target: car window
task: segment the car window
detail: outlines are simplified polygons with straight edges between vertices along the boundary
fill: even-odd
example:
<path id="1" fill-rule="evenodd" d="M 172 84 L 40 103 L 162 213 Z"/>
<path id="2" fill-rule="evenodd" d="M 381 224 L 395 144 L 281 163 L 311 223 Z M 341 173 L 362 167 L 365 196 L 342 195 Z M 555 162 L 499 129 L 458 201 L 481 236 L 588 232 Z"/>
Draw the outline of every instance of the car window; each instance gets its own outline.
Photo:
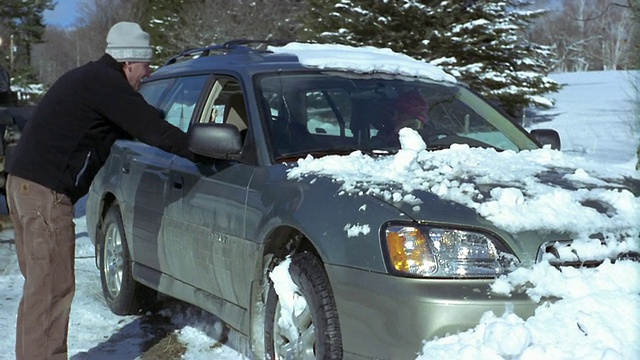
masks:
<path id="1" fill-rule="evenodd" d="M 236 79 L 225 77 L 220 77 L 215 81 L 208 98 L 200 122 L 208 122 L 232 124 L 236 126 L 241 133 L 248 129 L 248 118 L 245 99 L 240 83 Z"/>
<path id="2" fill-rule="evenodd" d="M 164 98 L 159 108 L 164 112 L 166 121 L 178 127 L 185 132 L 187 131 L 197 102 L 201 95 L 208 78 L 208 76 L 205 75 L 201 76 L 195 76 L 178 78 Z"/>
<path id="3" fill-rule="evenodd" d="M 322 135 L 352 137 L 354 136 L 349 127 L 352 110 L 352 103 L 348 92 L 340 89 L 335 90 L 309 91 L 305 93 L 306 105 L 307 130 L 311 133 Z"/>
<path id="4" fill-rule="evenodd" d="M 441 83 L 398 76 L 376 76 L 333 72 L 321 73 L 293 73 L 266 74 L 257 81 L 258 96 L 264 99 L 263 113 L 270 133 L 270 139 L 276 158 L 322 152 L 341 152 L 355 150 L 371 151 L 380 150 L 394 152 L 400 148 L 399 129 L 410 127 L 421 135 L 428 148 L 435 149 L 445 148 L 455 143 L 469 145 L 473 147 L 491 147 L 501 150 L 512 150 L 533 149 L 538 147 L 525 132 L 485 101 L 463 86 L 451 83 Z"/>
<path id="5" fill-rule="evenodd" d="M 162 80 L 146 82 L 143 82 L 139 91 L 148 103 L 158 108 L 162 99 L 162 97 L 173 83 L 175 79 L 164 79 Z"/>

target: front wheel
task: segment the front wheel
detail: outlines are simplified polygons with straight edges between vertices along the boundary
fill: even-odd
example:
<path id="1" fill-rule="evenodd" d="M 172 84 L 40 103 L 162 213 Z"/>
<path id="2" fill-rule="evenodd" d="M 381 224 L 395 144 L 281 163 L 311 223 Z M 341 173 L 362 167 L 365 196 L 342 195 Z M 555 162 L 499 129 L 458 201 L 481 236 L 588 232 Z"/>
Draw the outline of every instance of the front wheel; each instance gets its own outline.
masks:
<path id="1" fill-rule="evenodd" d="M 106 302 L 111 311 L 118 315 L 126 315 L 137 314 L 153 301 L 156 295 L 155 291 L 136 282 L 132 275 L 132 262 L 125 235 L 121 214 L 117 206 L 113 206 L 108 211 L 104 219 L 103 226 L 104 231 L 98 231 L 99 257 L 99 265 L 103 294 Z"/>
<path id="2" fill-rule="evenodd" d="M 300 253 L 292 256 L 289 268 L 289 274 L 293 282 L 297 285 L 297 289 L 293 295 L 296 305 L 293 312 L 286 308 L 276 292 L 271 280 L 266 306 L 265 327 L 265 343 L 267 358 L 276 360 L 285 359 L 299 359 L 303 360 L 320 359 L 342 359 L 343 352 L 340 326 L 334 296 L 326 273 L 321 263 L 317 257 L 309 253 Z"/>

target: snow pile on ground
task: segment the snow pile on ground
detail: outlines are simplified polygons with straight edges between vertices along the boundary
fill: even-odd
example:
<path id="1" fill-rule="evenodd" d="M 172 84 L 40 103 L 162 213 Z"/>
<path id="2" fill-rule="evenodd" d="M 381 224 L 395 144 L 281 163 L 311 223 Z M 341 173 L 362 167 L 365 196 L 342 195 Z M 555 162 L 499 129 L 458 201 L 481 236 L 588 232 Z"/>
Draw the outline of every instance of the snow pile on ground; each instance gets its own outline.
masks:
<path id="1" fill-rule="evenodd" d="M 522 268 L 513 273 L 499 279 L 494 286 L 494 290 L 511 290 L 513 286 L 532 285 L 527 291 L 532 298 L 551 297 L 560 298 L 553 303 L 542 302 L 532 318 L 524 320 L 507 310 L 502 316 L 487 312 L 476 328 L 462 333 L 427 342 L 418 359 L 444 359 L 453 354 L 458 354 L 457 359 L 519 359 L 523 360 L 552 359 L 556 360 L 591 359 L 640 359 L 640 262 L 619 261 L 614 264 L 607 261 L 595 268 L 556 268 L 545 262 L 537 264 L 530 269 Z"/>

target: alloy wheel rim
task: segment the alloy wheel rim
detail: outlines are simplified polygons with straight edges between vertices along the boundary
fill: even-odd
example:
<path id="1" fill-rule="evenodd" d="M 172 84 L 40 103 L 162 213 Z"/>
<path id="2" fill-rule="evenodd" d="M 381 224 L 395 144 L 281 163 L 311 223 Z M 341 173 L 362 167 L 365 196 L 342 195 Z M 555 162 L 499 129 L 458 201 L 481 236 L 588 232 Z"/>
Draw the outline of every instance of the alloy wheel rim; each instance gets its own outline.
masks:
<path id="1" fill-rule="evenodd" d="M 305 298 L 304 305 L 304 310 L 298 314 L 292 315 L 292 321 L 295 328 L 290 330 L 284 327 L 279 324 L 282 314 L 280 301 L 277 302 L 273 326 L 273 336 L 275 358 L 287 360 L 293 359 L 310 360 L 316 360 L 316 354 L 315 347 L 316 341 L 315 326 L 314 326 L 311 312 Z"/>
<path id="2" fill-rule="evenodd" d="M 104 249 L 103 270 L 105 277 L 106 286 L 110 296 L 113 298 L 117 297 L 121 290 L 123 269 L 123 255 L 122 240 L 120 232 L 117 226 L 112 223 L 107 228 L 105 236 Z"/>

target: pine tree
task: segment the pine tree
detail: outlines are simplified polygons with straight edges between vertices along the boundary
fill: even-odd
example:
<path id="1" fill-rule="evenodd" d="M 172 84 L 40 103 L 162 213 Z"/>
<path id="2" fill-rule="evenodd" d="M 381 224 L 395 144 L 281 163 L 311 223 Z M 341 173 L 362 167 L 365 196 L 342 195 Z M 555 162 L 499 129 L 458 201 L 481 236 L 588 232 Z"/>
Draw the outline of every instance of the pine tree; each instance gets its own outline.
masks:
<path id="1" fill-rule="evenodd" d="M 515 0 L 485 0 L 462 3 L 455 1 L 444 1 L 434 8 L 435 17 L 444 20 L 428 39 L 429 59 L 433 63 L 437 64 L 484 95 L 499 102 L 509 114 L 516 115 L 525 107 L 530 105 L 545 106 L 552 104 L 541 95 L 558 90 L 559 85 L 545 76 L 551 67 L 554 57 L 550 48 L 529 42 L 522 35 L 524 30 L 538 17 L 543 15 L 545 11 L 530 11 L 523 8 L 527 3 Z"/>
<path id="2" fill-rule="evenodd" d="M 52 10 L 54 7 L 53 0 L 38 0 L 34 1 L 14 0 L 3 0 L 3 4 L 0 8 L 0 20 L 2 27 L 6 29 L 9 34 L 7 37 L 12 38 L 13 47 L 10 51 L 9 67 L 15 84 L 23 84 L 35 81 L 35 72 L 31 66 L 31 49 L 36 43 L 41 43 L 45 28 L 43 21 L 43 14 L 45 10 Z"/>
<path id="3" fill-rule="evenodd" d="M 558 90 L 559 85 L 546 77 L 554 56 L 550 49 L 527 41 L 522 35 L 525 28 L 536 18 L 543 15 L 544 11 L 525 11 L 524 7 L 529 4 L 519 0 L 430 0 L 417 1 L 405 0 L 380 0 L 376 1 L 358 0 L 315 0 L 306 33 L 309 39 L 355 45 L 369 45 L 389 48 L 421 60 L 429 61 L 440 66 L 485 96 L 500 103 L 509 114 L 516 116 L 524 107 L 530 105 L 547 106 L 552 103 L 541 95 Z"/>
<path id="4" fill-rule="evenodd" d="M 307 5 L 305 1 L 299 0 L 181 0 L 136 0 L 141 2 L 144 9 L 145 18 L 143 22 L 150 33 L 153 43 L 156 48 L 156 58 L 165 60 L 174 55 L 186 49 L 207 46 L 213 44 L 220 44 L 233 39 L 279 39 L 290 40 L 297 39 L 301 21 L 297 18 L 304 16 Z"/>
<path id="5" fill-rule="evenodd" d="M 165 60 L 179 51 L 185 49 L 178 49 L 172 44 L 171 37 L 175 33 L 175 29 L 181 26 L 179 15 L 183 7 L 187 4 L 198 0 L 140 0 L 139 4 L 142 8 L 142 13 L 146 18 L 142 20 L 153 41 L 153 45 L 155 48 L 154 58 Z M 159 64 L 163 61 L 157 60 L 155 62 Z"/>
<path id="6" fill-rule="evenodd" d="M 312 41 L 336 43 L 355 46 L 366 45 L 387 48 L 419 58 L 426 50 L 422 42 L 428 32 L 431 21 L 428 9 L 424 4 L 429 1 L 385 0 L 343 0 L 339 1 L 331 0 L 311 0 L 310 19 L 305 29 L 304 38 Z"/>

